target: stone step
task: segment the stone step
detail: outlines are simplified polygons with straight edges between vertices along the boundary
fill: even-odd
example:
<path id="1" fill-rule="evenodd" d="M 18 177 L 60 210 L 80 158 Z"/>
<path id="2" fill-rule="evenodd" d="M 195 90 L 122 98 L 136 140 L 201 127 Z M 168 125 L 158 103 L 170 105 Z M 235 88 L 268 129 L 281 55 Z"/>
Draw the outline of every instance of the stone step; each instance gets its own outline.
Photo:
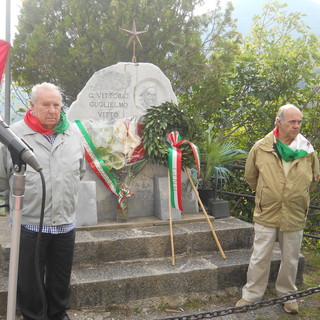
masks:
<path id="1" fill-rule="evenodd" d="M 126 223 L 117 223 L 113 221 L 105 222 L 93 227 L 83 227 L 77 228 L 74 261 L 74 267 L 81 265 L 98 265 L 105 262 L 146 259 L 155 258 L 162 258 L 171 256 L 171 243 L 169 221 L 162 221 L 154 217 L 144 217 L 142 218 L 132 218 L 130 222 Z M 182 220 L 173 221 L 173 241 L 175 254 L 190 254 L 198 252 L 214 251 L 218 251 L 217 244 L 214 239 L 211 228 L 203 214 L 186 214 Z M 250 248 L 253 240 L 253 225 L 232 217 L 223 219 L 214 219 L 210 216 L 211 225 L 223 250 L 225 251 L 243 248 Z M 7 276 L 9 271 L 11 230 L 8 226 L 7 218 L 1 217 L 0 226 L 0 276 Z"/>
<path id="2" fill-rule="evenodd" d="M 110 222 L 93 227 L 78 228 L 76 240 L 75 258 L 72 276 L 72 285 L 71 308 L 86 308 L 133 303 L 139 300 L 175 296 L 200 294 L 207 295 L 226 288 L 243 286 L 246 280 L 246 273 L 250 256 L 253 237 L 253 225 L 231 217 L 212 221 L 212 225 L 226 256 L 224 260 L 218 249 L 207 221 L 202 216 L 196 215 L 187 217 L 173 223 L 174 254 L 175 262 L 173 266 L 170 236 L 170 229 L 167 221 L 158 221 L 153 218 L 133 219 L 128 223 L 122 224 Z M 6 234 L 0 233 L 1 242 L 0 253 L 0 264 L 2 271 L 0 275 L 0 315 L 5 315 L 8 284 L 8 272 L 10 244 L 8 230 L 2 224 L 1 231 L 6 230 Z M 271 268 L 270 283 L 275 280 L 280 261 L 280 251 L 275 247 Z M 301 255 L 299 266 L 297 282 L 302 284 L 303 258 Z"/>
<path id="3" fill-rule="evenodd" d="M 228 258 L 224 260 L 219 254 L 214 252 L 200 255 L 178 255 L 175 259 L 175 265 L 172 265 L 172 258 L 160 259 L 154 259 L 141 261 L 108 263 L 98 267 L 84 268 L 75 269 L 73 272 L 72 285 L 72 304 L 78 308 L 119 304 L 132 301 L 164 296 L 212 292 L 215 290 L 222 290 L 228 287 L 235 287 L 242 286 L 244 282 L 247 265 L 250 254 L 249 248 L 242 250 L 236 250 L 228 252 Z M 278 255 L 273 262 L 278 265 Z"/>
<path id="4" fill-rule="evenodd" d="M 153 259 L 146 259 L 139 261 L 129 261 L 107 262 L 95 267 L 89 266 L 75 268 L 72 273 L 72 284 L 71 307 L 75 309 L 101 307 L 105 307 L 147 299 L 175 296 L 191 296 L 197 294 L 207 295 L 219 290 L 223 290 L 227 288 L 240 287 L 245 284 L 247 267 L 251 252 L 250 248 L 225 252 L 228 256 L 224 260 L 218 252 L 195 254 L 176 255 L 174 266 L 171 258 Z M 276 249 L 273 255 L 269 282 L 274 282 L 280 262 L 280 252 Z M 0 278 L 0 295 L 1 301 L 6 302 L 7 284 L 7 278 Z M 301 267 L 303 263 L 303 258 L 301 258 L 297 282 L 301 283 Z M 0 315 L 5 313 L 5 303 L 0 308 Z"/>
<path id="5" fill-rule="evenodd" d="M 170 229 L 168 223 L 157 225 L 149 225 L 145 223 L 143 226 L 138 224 L 125 228 L 118 225 L 118 228 L 105 227 L 101 226 L 94 228 L 77 229 L 77 233 L 74 263 L 75 266 L 84 264 L 97 265 L 104 262 L 147 259 L 154 258 L 161 258 L 170 257 L 172 253 L 171 244 Z M 213 235 L 209 224 L 203 218 L 196 220 L 189 220 L 173 222 L 173 236 L 174 250 L 175 254 L 191 254 L 199 252 L 203 252 L 218 251 L 218 247 Z M 230 218 L 211 221 L 212 226 L 220 244 L 223 250 L 226 251 L 251 247 L 253 238 L 253 229 L 252 225 L 231 217 Z"/>
<path id="6" fill-rule="evenodd" d="M 72 283 L 72 305 L 78 308 L 127 303 L 132 301 L 164 296 L 178 295 L 182 294 L 186 295 L 190 294 L 211 292 L 229 287 L 235 287 L 242 286 L 244 282 L 247 265 L 250 254 L 250 249 L 227 251 L 228 256 L 225 260 L 216 252 L 193 255 L 188 254 L 175 256 L 175 264 L 172 265 L 172 258 L 152 259 L 147 259 L 140 261 L 130 261 L 106 263 L 97 267 L 76 268 L 73 272 Z M 274 263 L 278 265 L 278 257 L 275 257 Z"/>

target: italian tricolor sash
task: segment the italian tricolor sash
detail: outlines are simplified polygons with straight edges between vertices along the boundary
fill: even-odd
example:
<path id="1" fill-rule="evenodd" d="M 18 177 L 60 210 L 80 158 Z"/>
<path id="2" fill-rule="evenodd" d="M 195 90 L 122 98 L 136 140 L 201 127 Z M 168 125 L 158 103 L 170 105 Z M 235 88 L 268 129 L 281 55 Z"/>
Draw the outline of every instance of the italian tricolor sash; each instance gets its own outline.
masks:
<path id="1" fill-rule="evenodd" d="M 169 153 L 168 154 L 169 169 L 170 177 L 170 185 L 171 203 L 172 207 L 183 211 L 182 204 L 182 185 L 181 181 L 182 161 L 182 153 L 179 147 L 183 144 L 188 143 L 192 149 L 193 155 L 195 159 L 196 168 L 198 173 L 198 178 L 200 175 L 200 153 L 197 146 L 190 142 L 186 140 L 182 140 L 180 136 L 178 131 L 169 133 L 167 136 L 170 144 L 168 149 Z"/>
<path id="2" fill-rule="evenodd" d="M 310 142 L 301 134 L 299 133 L 293 140 L 290 145 L 287 145 L 278 139 L 279 135 L 279 129 L 278 127 L 273 130 L 273 131 L 276 141 L 276 146 L 279 153 L 282 159 L 287 162 L 303 157 L 308 154 L 314 152 L 314 149 Z"/>
<path id="3" fill-rule="evenodd" d="M 100 155 L 90 137 L 88 133 L 80 120 L 74 120 L 80 130 L 83 136 L 83 140 L 85 149 L 85 156 L 91 168 L 94 172 L 100 179 L 107 188 L 109 190 L 118 197 L 118 205 L 120 209 L 122 209 L 123 199 L 131 197 L 132 194 L 129 189 L 125 188 L 120 188 L 119 183 L 117 178 L 108 168 L 105 162 Z"/>

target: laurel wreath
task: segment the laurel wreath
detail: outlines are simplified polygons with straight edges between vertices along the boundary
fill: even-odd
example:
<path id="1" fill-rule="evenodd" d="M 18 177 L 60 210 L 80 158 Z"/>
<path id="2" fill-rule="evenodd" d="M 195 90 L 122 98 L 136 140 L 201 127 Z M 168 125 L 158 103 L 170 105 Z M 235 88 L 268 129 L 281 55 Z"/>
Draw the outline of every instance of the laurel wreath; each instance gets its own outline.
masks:
<path id="1" fill-rule="evenodd" d="M 183 108 L 173 103 L 166 102 L 158 106 L 154 106 L 149 108 L 144 116 L 142 123 L 142 140 L 146 153 L 146 155 L 150 161 L 161 165 L 168 166 L 168 151 L 169 143 L 167 140 L 167 134 L 173 131 L 178 131 L 183 140 L 188 140 L 192 142 L 190 134 L 191 130 L 190 129 L 193 124 L 192 117 L 189 117 Z M 182 158 L 183 166 L 190 167 L 194 167 L 194 159 L 190 144 L 182 144 L 179 148 L 182 152 Z"/>

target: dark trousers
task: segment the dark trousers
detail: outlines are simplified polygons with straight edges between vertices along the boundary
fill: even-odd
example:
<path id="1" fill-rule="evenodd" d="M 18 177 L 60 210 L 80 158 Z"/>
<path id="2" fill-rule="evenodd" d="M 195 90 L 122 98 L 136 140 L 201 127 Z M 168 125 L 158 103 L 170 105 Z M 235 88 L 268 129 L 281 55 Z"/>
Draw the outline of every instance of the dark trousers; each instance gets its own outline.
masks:
<path id="1" fill-rule="evenodd" d="M 62 234 L 49 234 L 43 233 L 41 238 L 40 257 L 40 272 L 43 283 L 47 304 L 47 318 L 50 320 L 61 320 L 68 306 L 70 293 L 70 281 L 73 258 L 75 238 L 75 229 L 69 232 Z M 35 252 L 38 233 L 29 230 L 21 226 L 20 249 L 17 294 L 17 298 L 22 316 L 26 319 L 39 320 L 43 319 L 43 305 L 36 278 L 35 265 Z"/>

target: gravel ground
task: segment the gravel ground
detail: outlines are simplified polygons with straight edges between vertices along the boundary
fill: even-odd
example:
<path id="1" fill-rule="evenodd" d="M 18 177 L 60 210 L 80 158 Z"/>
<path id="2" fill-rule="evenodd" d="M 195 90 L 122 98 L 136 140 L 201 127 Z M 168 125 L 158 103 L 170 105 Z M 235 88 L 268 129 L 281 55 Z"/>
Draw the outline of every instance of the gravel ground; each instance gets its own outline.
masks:
<path id="1" fill-rule="evenodd" d="M 105 308 L 100 308 L 77 310 L 69 310 L 68 314 L 71 320 L 162 320 L 166 319 L 183 320 L 213 319 L 230 320 L 276 320 L 315 320 L 320 319 L 320 293 L 315 293 L 298 299 L 300 310 L 299 314 L 293 315 L 285 313 L 281 304 L 273 305 L 241 313 L 227 314 L 223 316 L 214 316 L 212 312 L 224 310 L 234 306 L 237 301 L 240 297 L 240 288 L 230 288 L 230 289 L 218 292 L 213 296 L 196 296 L 187 300 L 181 297 L 177 298 L 167 297 L 169 298 L 153 299 L 136 302 L 131 305 L 121 305 Z M 273 289 L 268 289 L 264 300 L 272 299 L 276 297 Z M 308 289 L 305 285 L 303 288 L 299 288 L 300 291 Z M 21 316 L 17 315 L 16 320 L 22 320 Z M 0 317 L 0 320 L 5 320 L 5 317 Z"/>
<path id="2" fill-rule="evenodd" d="M 237 319 L 250 320 L 286 319 L 297 320 L 313 320 L 320 319 L 320 294 L 317 293 L 298 299 L 300 310 L 299 314 L 293 315 L 285 313 L 281 304 L 274 305 L 253 310 L 242 313 L 236 313 L 223 316 L 214 317 L 209 315 L 204 316 L 203 312 L 211 312 L 226 309 L 234 306 L 240 296 L 240 289 L 233 289 L 231 293 L 227 291 L 222 292 L 220 296 L 211 297 L 205 302 L 195 299 L 190 302 L 180 301 L 181 308 L 178 301 L 171 300 L 170 304 L 158 301 L 151 301 L 137 304 L 136 307 L 132 306 L 119 306 L 112 309 L 104 310 L 69 310 L 69 315 L 72 320 L 160 320 L 175 317 L 176 320 L 181 319 L 185 320 L 206 319 L 214 319 L 233 320 Z M 273 289 L 269 289 L 265 299 L 270 299 L 275 297 Z M 151 303 L 154 306 L 143 307 L 143 304 L 147 305 Z M 176 307 L 171 307 L 173 302 Z M 189 317 L 181 318 L 188 315 Z M 189 315 L 195 315 L 192 317 Z"/>

